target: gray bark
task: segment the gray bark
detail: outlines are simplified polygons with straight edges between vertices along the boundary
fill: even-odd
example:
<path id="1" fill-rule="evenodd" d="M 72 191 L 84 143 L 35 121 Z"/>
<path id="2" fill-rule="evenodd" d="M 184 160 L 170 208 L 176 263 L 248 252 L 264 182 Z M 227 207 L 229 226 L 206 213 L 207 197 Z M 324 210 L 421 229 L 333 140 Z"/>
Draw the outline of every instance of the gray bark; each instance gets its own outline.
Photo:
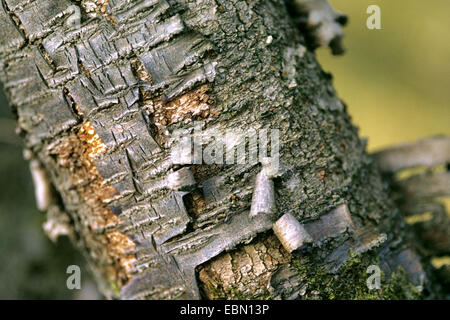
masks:
<path id="1" fill-rule="evenodd" d="M 18 127 L 33 165 L 40 198 L 39 206 L 50 214 L 45 229 L 53 237 L 67 233 L 89 259 L 102 291 L 107 297 L 164 299 L 214 297 L 213 287 L 231 298 L 230 287 L 249 297 L 258 297 L 269 286 L 273 297 L 301 296 L 301 284 L 286 281 L 293 260 L 313 252 L 307 268 L 325 267 L 339 279 L 340 267 L 346 263 L 350 249 L 358 253 L 377 250 L 384 270 L 393 270 L 399 265 L 404 267 L 415 285 L 428 286 L 429 277 L 409 239 L 401 216 L 373 160 L 365 151 L 365 142 L 358 138 L 357 130 L 331 85 L 331 76 L 322 71 L 309 44 L 283 1 L 204 0 L 196 1 L 183 0 L 97 1 L 97 8 L 90 9 L 86 1 L 52 0 L 3 0 L 0 12 L 1 41 L 0 46 L 1 78 L 18 119 Z M 175 129 L 192 129 L 194 121 L 201 121 L 204 132 L 230 129 L 271 128 L 280 130 L 280 174 L 260 182 L 262 193 L 274 191 L 275 203 L 250 212 L 256 176 L 263 170 L 259 162 L 242 165 L 211 165 L 199 164 L 179 166 L 171 162 L 170 136 Z M 274 221 L 288 213 L 309 235 L 296 244 L 292 253 L 285 250 L 271 231 Z M 74 17 L 70 5 L 81 5 L 81 25 L 68 25 L 67 20 Z M 335 208 L 342 208 L 346 214 L 337 214 Z"/>

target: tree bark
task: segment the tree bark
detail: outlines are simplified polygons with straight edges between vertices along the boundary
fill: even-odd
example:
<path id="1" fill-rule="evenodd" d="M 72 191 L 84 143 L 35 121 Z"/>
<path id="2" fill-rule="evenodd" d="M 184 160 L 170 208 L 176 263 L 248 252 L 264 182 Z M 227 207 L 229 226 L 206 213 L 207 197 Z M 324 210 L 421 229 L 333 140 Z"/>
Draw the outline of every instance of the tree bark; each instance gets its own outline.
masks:
<path id="1" fill-rule="evenodd" d="M 426 265 L 422 264 L 398 208 L 372 157 L 366 153 L 365 146 L 331 83 L 331 76 L 321 69 L 312 50 L 317 43 L 309 40 L 308 24 L 291 16 L 292 8 L 282 1 L 232 0 L 147 0 L 135 1 L 3 0 L 0 15 L 2 35 L 0 46 L 1 78 L 18 120 L 18 130 L 24 141 L 36 185 L 39 209 L 49 212 L 44 228 L 53 239 L 65 233 L 86 254 L 101 290 L 109 298 L 136 299 L 212 298 L 313 298 L 356 297 L 367 292 L 365 281 L 367 274 L 360 266 L 378 263 L 388 275 L 400 265 L 406 270 L 407 280 L 396 284 L 408 298 L 416 291 L 413 286 L 426 287 L 421 293 L 431 295 L 436 291 Z M 232 165 L 196 163 L 183 166 L 173 162 L 172 134 L 178 129 L 191 130 L 199 122 L 204 136 L 217 130 L 279 129 L 280 170 L 277 175 L 268 176 L 260 162 Z M 250 215 L 258 176 L 270 187 L 261 191 L 275 198 L 272 209 Z M 300 229 L 301 246 L 289 247 L 290 239 L 285 233 L 291 225 Z M 337 293 L 313 283 L 331 278 Z M 359 290 L 342 293 L 352 271 L 356 275 L 350 284 Z M 284 227 L 277 220 L 283 217 L 294 218 Z M 79 20 L 72 5 L 82 9 Z M 337 53 L 336 40 L 328 40 Z M 279 232 L 271 232 L 275 222 Z"/>

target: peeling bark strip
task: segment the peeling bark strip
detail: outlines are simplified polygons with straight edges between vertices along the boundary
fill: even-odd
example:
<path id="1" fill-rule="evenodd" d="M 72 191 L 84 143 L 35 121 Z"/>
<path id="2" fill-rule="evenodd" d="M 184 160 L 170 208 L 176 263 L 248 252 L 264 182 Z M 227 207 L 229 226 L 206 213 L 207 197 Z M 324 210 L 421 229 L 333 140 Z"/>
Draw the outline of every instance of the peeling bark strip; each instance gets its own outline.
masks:
<path id="1" fill-rule="evenodd" d="M 421 166 L 435 166 L 441 164 L 446 164 L 450 163 L 450 137 L 433 137 L 411 144 L 405 144 L 383 150 L 373 154 L 381 170 L 385 172 L 396 172 L 400 170 Z"/>
<path id="2" fill-rule="evenodd" d="M 402 234 L 401 225 L 395 224 L 396 209 L 389 201 L 380 178 L 333 88 L 310 51 L 304 51 L 305 40 L 295 27 L 283 1 L 203 0 L 137 0 L 81 1 L 82 15 L 79 25 L 71 26 L 66 23 L 72 13 L 68 8 L 74 3 L 67 0 L 3 0 L 0 12 L 0 24 L 6 32 L 0 43 L 0 76 L 18 116 L 18 124 L 27 146 L 44 166 L 70 217 L 76 241 L 88 254 L 106 296 L 127 299 L 147 299 L 200 298 L 200 292 L 211 297 L 211 288 L 232 288 L 235 283 L 245 284 L 247 292 L 253 298 L 265 286 L 278 266 L 289 263 L 291 257 L 270 232 L 274 221 L 288 213 L 300 224 L 307 225 L 324 260 L 315 262 L 314 267 L 331 266 L 337 275 L 351 247 L 360 252 L 373 249 L 383 242 L 379 233 Z M 182 167 L 172 163 L 169 139 L 175 129 L 190 131 L 192 119 L 202 121 L 204 132 L 269 128 L 280 129 L 280 174 L 266 177 L 254 185 L 261 167 L 258 163 L 227 166 L 188 165 Z M 404 251 L 403 240 L 392 237 L 383 244 L 388 260 Z M 338 221 L 330 221 L 328 213 L 342 203 L 347 203 L 346 215 L 332 214 Z M 350 223 L 357 230 L 374 230 L 364 236 L 342 232 Z M 414 254 L 400 256 L 399 261 L 414 260 Z M 253 194 L 256 206 L 250 215 Z M 224 269 L 228 280 L 219 276 Z M 330 20 L 328 6 L 324 18 Z"/>
<path id="3" fill-rule="evenodd" d="M 438 198 L 450 196 L 450 174 L 447 167 L 450 162 L 450 137 L 437 136 L 421 140 L 415 143 L 404 144 L 385 149 L 374 154 L 374 159 L 382 172 L 390 174 L 396 173 L 400 177 L 403 172 L 409 173 L 407 177 L 394 182 L 394 198 L 398 199 L 400 208 L 409 221 L 425 216 L 429 218 L 422 220 L 420 219 L 411 225 L 416 235 L 416 241 L 420 243 L 423 255 L 428 257 L 448 255 L 450 251 L 450 219 L 444 206 L 440 204 Z"/>
<path id="4" fill-rule="evenodd" d="M 322 217 L 317 221 L 301 225 L 293 216 L 288 213 L 284 215 L 278 220 L 275 223 L 273 228 L 275 233 L 287 251 L 291 252 L 299 248 L 308 243 L 318 242 L 324 239 L 335 237 L 348 230 L 349 232 L 352 228 L 352 220 L 347 205 L 343 204 Z"/>

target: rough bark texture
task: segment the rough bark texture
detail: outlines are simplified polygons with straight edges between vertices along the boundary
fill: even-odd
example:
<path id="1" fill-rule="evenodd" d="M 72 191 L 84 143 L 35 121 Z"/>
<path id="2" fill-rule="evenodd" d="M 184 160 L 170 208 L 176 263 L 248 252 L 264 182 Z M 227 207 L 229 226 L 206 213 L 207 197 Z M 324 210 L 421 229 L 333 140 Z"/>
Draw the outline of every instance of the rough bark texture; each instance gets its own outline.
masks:
<path id="1" fill-rule="evenodd" d="M 18 118 L 18 128 L 34 166 L 37 186 L 42 190 L 41 209 L 50 212 L 46 229 L 52 237 L 67 233 L 87 255 L 105 297 L 169 299 L 176 298 L 261 297 L 286 298 L 321 297 L 321 291 L 307 281 L 317 276 L 312 270 L 322 270 L 337 283 L 345 282 L 354 254 L 364 256 L 377 250 L 380 264 L 388 274 L 402 266 L 415 286 L 427 286 L 430 280 L 408 238 L 403 220 L 371 157 L 366 154 L 365 147 L 331 84 L 331 76 L 322 71 L 302 32 L 283 1 L 231 0 L 146 0 L 136 1 L 2 0 L 0 14 L 1 39 L 0 48 L 1 78 Z M 269 179 L 274 184 L 276 212 L 249 215 L 255 179 L 262 169 L 259 162 L 242 165 L 177 165 L 171 162 L 171 133 L 176 129 L 191 130 L 196 120 L 201 122 L 205 135 L 215 129 L 280 129 L 280 174 Z M 271 231 L 273 222 L 288 212 L 309 235 L 303 246 L 290 254 Z M 68 25 L 67 20 L 73 17 L 72 5 L 82 6 L 80 25 Z M 192 174 L 194 182 L 186 184 L 181 172 L 187 168 Z M 170 184 L 174 177 L 182 182 Z M 345 214 L 336 214 L 339 206 Z"/>

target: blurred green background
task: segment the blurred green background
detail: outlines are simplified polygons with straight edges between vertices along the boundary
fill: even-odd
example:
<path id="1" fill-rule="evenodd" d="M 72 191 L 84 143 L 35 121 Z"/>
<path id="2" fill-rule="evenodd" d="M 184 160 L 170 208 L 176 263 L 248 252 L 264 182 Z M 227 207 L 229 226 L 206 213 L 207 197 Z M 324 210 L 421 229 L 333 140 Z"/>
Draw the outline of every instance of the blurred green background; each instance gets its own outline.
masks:
<path id="1" fill-rule="evenodd" d="M 450 0 L 379 0 L 375 1 L 357 0 L 331 0 L 334 7 L 348 15 L 350 19 L 344 42 L 348 52 L 342 57 L 331 56 L 327 48 L 318 49 L 318 58 L 324 69 L 334 74 L 334 83 L 339 95 L 347 104 L 354 123 L 360 127 L 360 135 L 369 138 L 369 151 L 397 143 L 412 141 L 434 134 L 450 134 L 450 33 Z M 23 160 L 21 143 L 14 133 L 15 123 L 4 96 L 0 96 L 0 299 L 55 299 L 98 298 L 85 266 L 85 261 L 73 248 L 67 239 L 61 238 L 55 246 L 44 235 L 41 227 L 45 216 L 35 208 L 32 182 L 28 169 L 28 164 Z M 66 288 L 66 267 L 72 264 L 81 265 L 84 291 L 71 291 Z M 366 26 L 366 9 L 371 4 L 380 5 L 382 30 L 369 30 Z"/>
<path id="2" fill-rule="evenodd" d="M 369 138 L 369 152 L 396 143 L 415 141 L 422 137 L 438 134 L 450 134 L 450 0 L 434 0 L 430 1 L 418 0 L 329 0 L 335 8 L 349 16 L 349 23 L 345 29 L 344 44 L 347 50 L 344 56 L 337 57 L 331 56 L 326 48 L 318 50 L 318 58 L 324 69 L 334 74 L 334 83 L 339 95 L 348 105 L 348 111 L 353 116 L 353 121 L 360 129 L 360 135 Z M 366 21 L 369 16 L 366 12 L 368 5 L 377 4 L 381 10 L 381 30 L 369 30 L 366 26 Z"/>

